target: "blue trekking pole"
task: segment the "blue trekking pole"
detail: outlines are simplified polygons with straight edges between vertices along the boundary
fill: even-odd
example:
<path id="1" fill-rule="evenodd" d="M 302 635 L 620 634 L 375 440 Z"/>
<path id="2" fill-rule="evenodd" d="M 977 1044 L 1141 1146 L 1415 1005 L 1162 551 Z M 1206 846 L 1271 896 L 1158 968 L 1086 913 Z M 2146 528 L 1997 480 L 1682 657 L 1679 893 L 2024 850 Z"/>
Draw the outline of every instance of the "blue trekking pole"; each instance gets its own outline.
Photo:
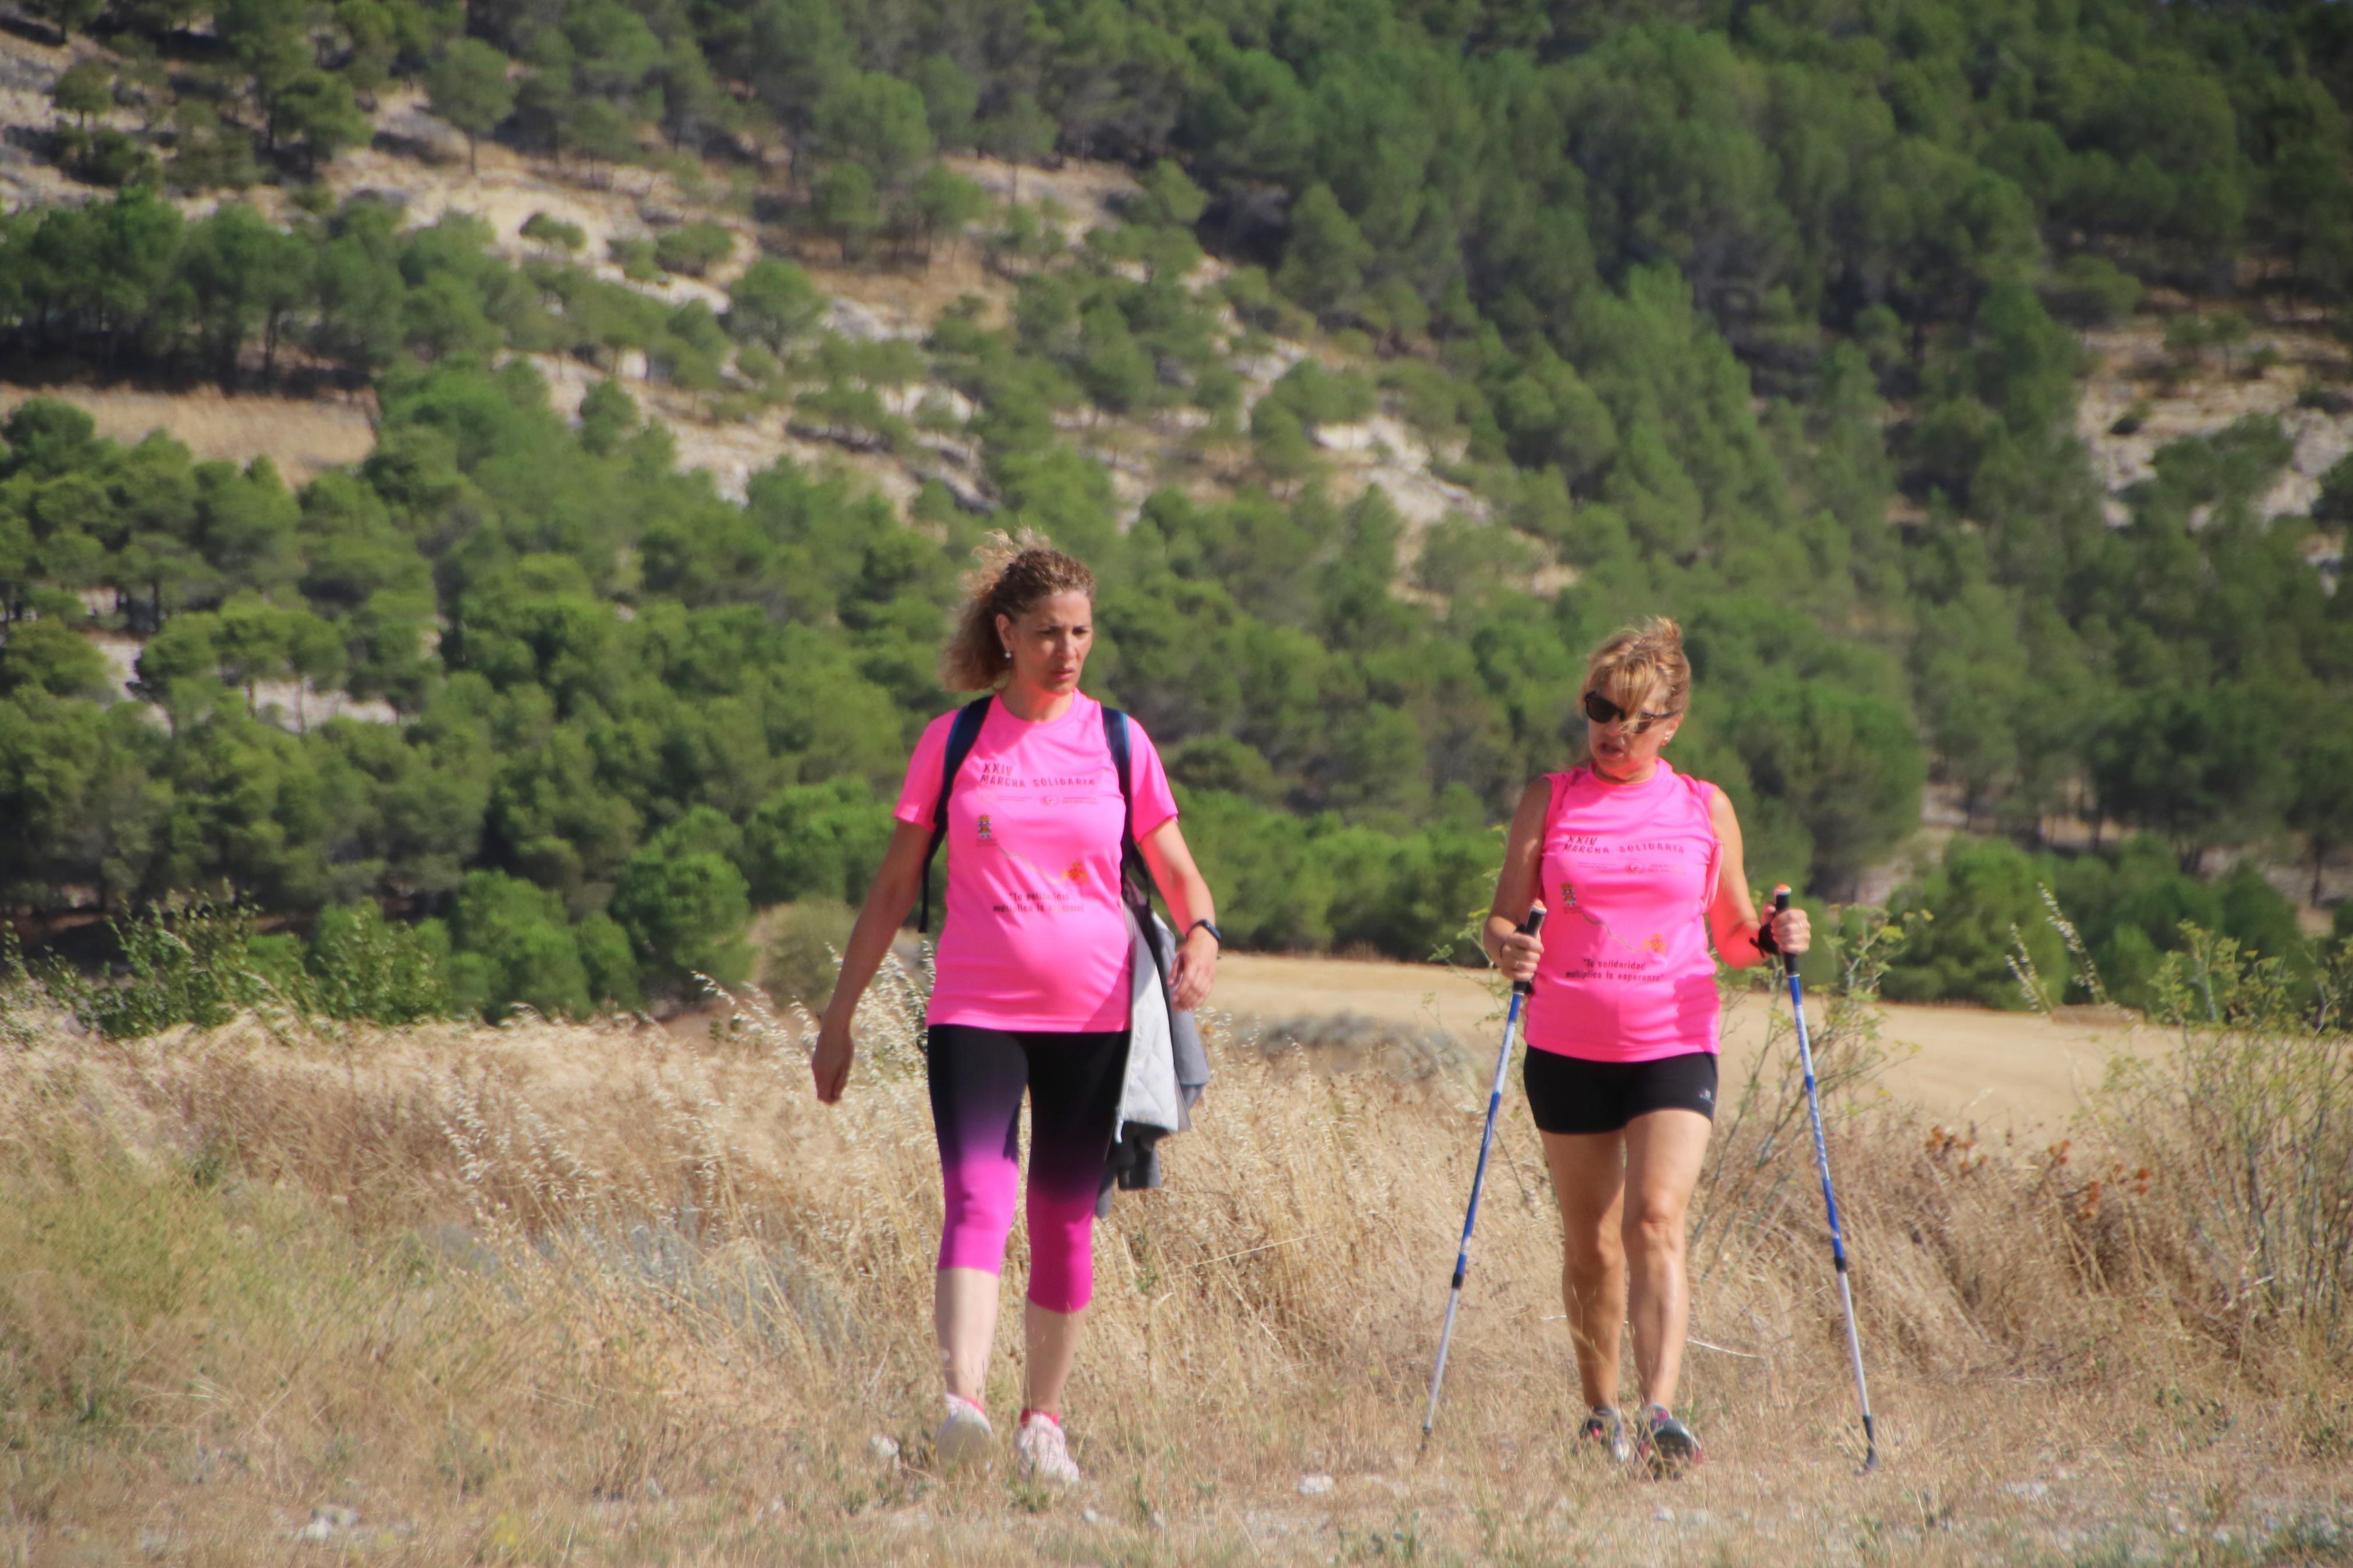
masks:
<path id="1" fill-rule="evenodd" d="M 1795 958 L 1786 953 L 1781 956 L 1795 1019 L 1815 1151 L 1828 1218 L 1829 1232 L 1843 1314 L 1846 1337 L 1866 1441 L 1865 1473 L 1875 1468 L 1877 1461 L 1874 1426 L 1870 1405 L 1841 1226 L 1832 1187 L 1813 1061 L 1799 972 Z M 1789 909 L 1792 890 L 1785 884 L 1775 889 L 1774 911 L 1776 915 Z"/>
<path id="2" fill-rule="evenodd" d="M 1492 1084 L 1482 1142 L 1432 1379 L 1422 1436 L 1426 1444 L 1434 1425 L 1451 1342 L 1468 1265 L 1468 1254 L 1489 1162 L 1501 1098 L 1519 1026 L 1523 1000 L 1533 993 L 1530 981 L 1514 982 L 1503 1041 Z M 1518 930 L 1532 936 L 1540 930 L 1546 912 L 1540 907 L 1532 909 Z"/>

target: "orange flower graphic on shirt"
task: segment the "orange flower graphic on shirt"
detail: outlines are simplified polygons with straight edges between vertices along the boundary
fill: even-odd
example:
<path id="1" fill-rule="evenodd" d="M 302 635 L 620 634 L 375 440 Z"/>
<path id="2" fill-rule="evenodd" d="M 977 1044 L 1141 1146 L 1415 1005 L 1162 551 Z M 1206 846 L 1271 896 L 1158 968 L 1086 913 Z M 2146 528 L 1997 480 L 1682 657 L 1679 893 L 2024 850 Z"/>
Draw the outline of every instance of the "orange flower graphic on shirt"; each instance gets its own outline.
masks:
<path id="1" fill-rule="evenodd" d="M 1065 872 L 1065 879 L 1074 884 L 1083 884 L 1089 880 L 1089 873 L 1082 862 L 1073 861 Z"/>
<path id="2" fill-rule="evenodd" d="M 1564 881 L 1560 886 L 1560 907 L 1576 910 L 1589 925 L 1600 931 L 1606 940 L 1622 949 L 1646 953 L 1654 957 L 1665 953 L 1667 943 L 1662 933 L 1654 931 L 1638 944 L 1620 936 L 1602 916 L 1578 900 L 1574 885 Z"/>

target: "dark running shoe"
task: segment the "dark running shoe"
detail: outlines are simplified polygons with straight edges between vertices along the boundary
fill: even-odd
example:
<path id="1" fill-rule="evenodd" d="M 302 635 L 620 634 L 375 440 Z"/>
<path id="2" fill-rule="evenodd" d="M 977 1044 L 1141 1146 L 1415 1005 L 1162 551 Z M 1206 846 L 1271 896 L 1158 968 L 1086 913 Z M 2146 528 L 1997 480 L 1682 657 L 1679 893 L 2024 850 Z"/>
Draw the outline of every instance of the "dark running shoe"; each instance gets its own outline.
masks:
<path id="1" fill-rule="evenodd" d="M 1598 1451 L 1615 1462 L 1623 1464 L 1632 1457 L 1632 1447 L 1620 1414 L 1614 1406 L 1596 1406 L 1586 1418 L 1579 1432 L 1579 1447 L 1588 1452 Z"/>
<path id="2" fill-rule="evenodd" d="M 1674 1477 L 1704 1460 L 1701 1444 L 1690 1428 L 1662 1406 L 1653 1405 L 1643 1423 L 1645 1429 L 1637 1452 L 1654 1474 L 1663 1479 Z"/>

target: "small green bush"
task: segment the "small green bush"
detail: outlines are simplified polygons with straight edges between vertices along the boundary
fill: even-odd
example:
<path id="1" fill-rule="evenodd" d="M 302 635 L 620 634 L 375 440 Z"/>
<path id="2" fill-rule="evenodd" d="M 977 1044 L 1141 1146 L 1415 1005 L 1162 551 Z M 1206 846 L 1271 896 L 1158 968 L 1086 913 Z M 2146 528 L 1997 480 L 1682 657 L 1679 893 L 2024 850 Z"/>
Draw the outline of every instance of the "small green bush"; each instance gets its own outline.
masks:
<path id="1" fill-rule="evenodd" d="M 577 254 L 586 245 L 586 235 L 581 226 L 557 218 L 543 211 L 534 213 L 521 226 L 521 237 L 567 254 Z"/>
<path id="2" fill-rule="evenodd" d="M 780 906 L 772 915 L 772 930 L 763 975 L 764 984 L 779 1003 L 797 1002 L 813 1011 L 821 1007 L 830 996 L 839 970 L 839 955 L 846 948 L 857 915 L 849 905 L 827 898 Z"/>
<path id="3" fill-rule="evenodd" d="M 310 979 L 311 1006 L 324 1017 L 401 1025 L 450 1015 L 456 1010 L 447 974 L 448 942 L 447 929 L 435 921 L 415 927 L 388 920 L 375 902 L 366 900 L 323 909 L 314 924 L 302 965 Z"/>
<path id="4" fill-rule="evenodd" d="M 662 233 L 653 244 L 653 258 L 663 270 L 699 278 L 726 260 L 734 248 L 734 235 L 728 227 L 713 221 L 702 220 Z"/>
<path id="5" fill-rule="evenodd" d="M 1453 514 L 1430 529 L 1414 573 L 1419 584 L 1430 591 L 1452 595 L 1499 586 L 1509 580 L 1524 579 L 1536 568 L 1541 554 L 1533 542 L 1505 526 Z"/>
<path id="6" fill-rule="evenodd" d="M 47 991 L 85 1027 L 110 1039 L 142 1037 L 184 1023 L 212 1028 L 279 994 L 255 960 L 253 914 L 244 907 L 199 899 L 184 904 L 164 905 L 110 924 L 125 970 L 121 975 L 90 974 L 63 964 L 50 965 L 41 977 Z"/>
<path id="7" fill-rule="evenodd" d="M 650 282 L 659 274 L 654 242 L 644 239 L 627 239 L 616 238 L 608 242 L 607 252 L 609 259 L 621 269 L 624 277 L 631 281 Z"/>
<path id="8" fill-rule="evenodd" d="M 627 933 L 648 971 L 681 993 L 695 984 L 698 975 L 727 984 L 742 981 L 751 970 L 751 957 L 743 934 L 751 915 L 745 880 L 730 859 L 708 848 L 673 854 L 658 841 L 636 852 L 620 868 L 611 914 Z"/>
<path id="9" fill-rule="evenodd" d="M 2055 269 L 2042 289 L 2052 313 L 2075 325 L 2092 327 L 2110 325 L 2128 318 L 2140 303 L 2143 289 L 2140 280 L 2103 256 L 2082 254 L 2070 258 Z"/>

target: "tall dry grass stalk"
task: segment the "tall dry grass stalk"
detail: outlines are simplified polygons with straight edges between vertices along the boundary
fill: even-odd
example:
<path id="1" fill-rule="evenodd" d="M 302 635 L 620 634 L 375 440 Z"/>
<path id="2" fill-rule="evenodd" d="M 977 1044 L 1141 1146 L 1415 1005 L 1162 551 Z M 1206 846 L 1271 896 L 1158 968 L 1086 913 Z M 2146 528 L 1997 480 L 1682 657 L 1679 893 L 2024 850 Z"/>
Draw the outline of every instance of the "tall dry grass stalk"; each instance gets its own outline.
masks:
<path id="1" fill-rule="evenodd" d="M 892 965 L 858 1020 L 864 1053 L 842 1106 L 818 1108 L 807 1083 L 807 1018 L 757 1004 L 702 1037 L 634 1022 L 310 1034 L 248 1024 L 111 1045 L 37 1027 L 0 1070 L 0 1563 L 130 1554 L 226 1563 L 283 1556 L 300 1531 L 391 1560 L 538 1562 L 1551 1560 L 1606 1552 L 1985 1561 L 2172 1535 L 2175 1516 L 2256 1545 L 2336 1527 L 2353 1429 L 2347 1371 L 2328 1151 L 2281 1121 L 2256 1163 L 2268 1196 L 2251 1211 L 2270 1249 L 2249 1258 L 2209 1123 L 2208 1057 L 2177 1050 L 2116 1091 L 2073 1146 L 1987 1146 L 1894 1110 L 1856 1113 L 1840 1089 L 1868 1079 L 1874 1045 L 1866 1005 L 1836 1004 L 1819 1031 L 1867 1352 L 1880 1384 L 1890 1476 L 1858 1493 L 1830 1272 L 1792 1064 L 1778 1044 L 1728 1104 L 1694 1219 L 1694 1340 L 1684 1399 L 1718 1460 L 1671 1494 L 1599 1474 L 1564 1451 L 1573 1405 L 1555 1216 L 1537 1140 L 1516 1098 L 1503 1124 L 1438 1446 L 1418 1460 L 1411 1441 L 1484 1097 L 1429 1043 L 1344 1053 L 1219 1022 L 1210 1031 L 1218 1079 L 1195 1131 L 1171 1144 L 1165 1191 L 1121 1196 L 1097 1237 L 1098 1290 L 1069 1408 L 1090 1490 L 1063 1504 L 1007 1479 L 946 1484 L 926 1471 L 938 1383 L 927 1315 L 940 1199 L 919 1051 L 920 984 Z M 1018 1402 L 1018 1340 L 1009 1313 L 989 1404 L 1005 1415 Z M 1301 1496 L 1303 1471 L 1340 1477 L 1331 1494 Z M 1017 1229 L 1008 1282 L 1027 1274 Z"/>

